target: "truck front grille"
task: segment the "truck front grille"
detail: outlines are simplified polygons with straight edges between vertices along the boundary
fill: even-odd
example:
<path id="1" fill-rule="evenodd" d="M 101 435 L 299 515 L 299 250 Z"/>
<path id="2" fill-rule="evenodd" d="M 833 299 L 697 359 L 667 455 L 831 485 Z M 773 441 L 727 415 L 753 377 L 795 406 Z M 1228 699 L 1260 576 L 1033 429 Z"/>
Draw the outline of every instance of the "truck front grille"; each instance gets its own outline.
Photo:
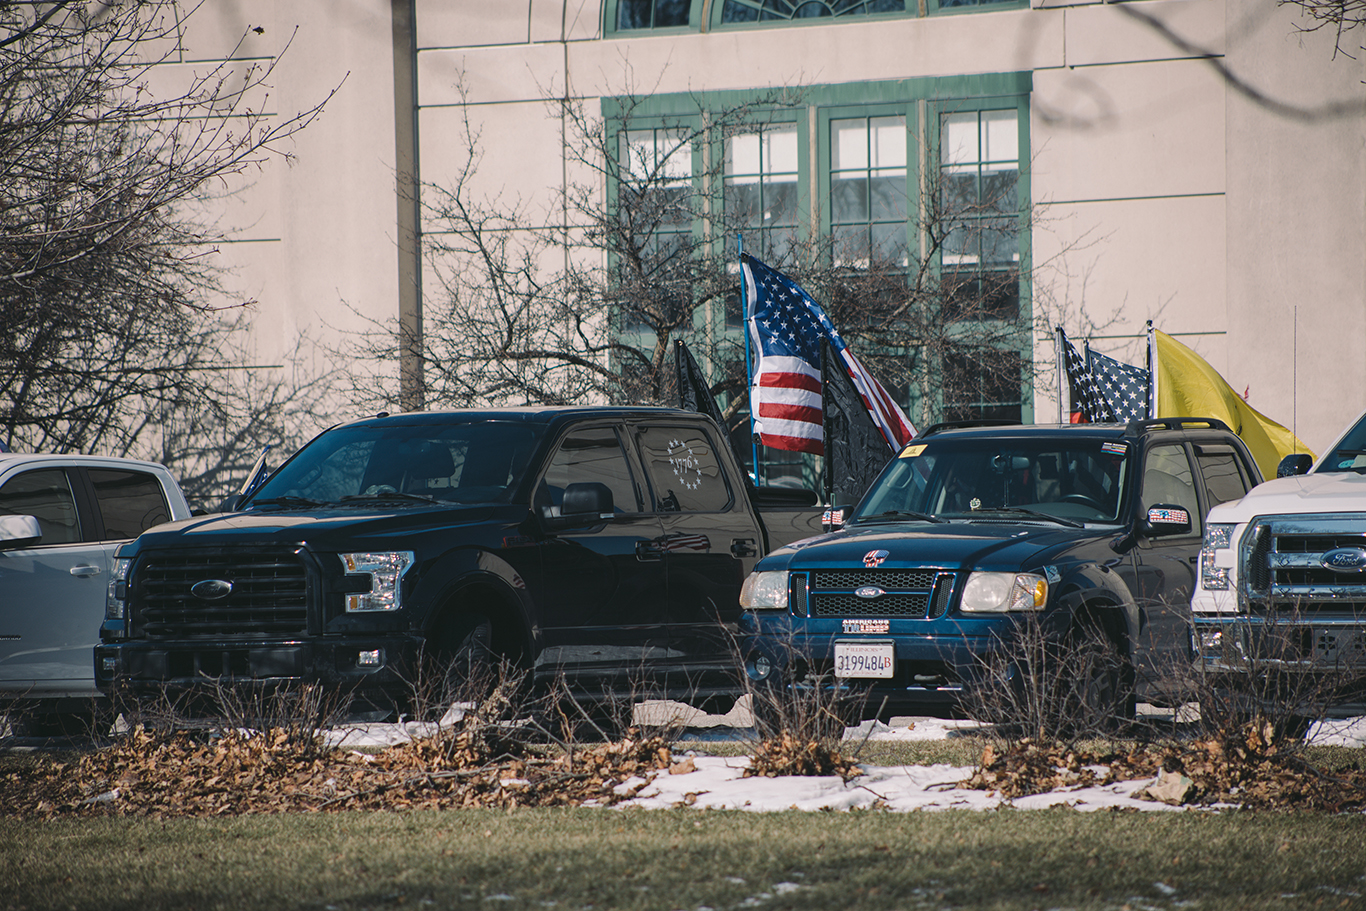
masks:
<path id="1" fill-rule="evenodd" d="M 1241 548 L 1243 595 L 1254 609 L 1282 616 L 1358 615 L 1366 611 L 1366 570 L 1346 571 L 1331 568 L 1325 557 L 1334 552 L 1359 550 L 1366 554 L 1366 516 L 1353 519 L 1341 516 L 1310 516 L 1260 521 L 1248 530 Z"/>
<path id="2" fill-rule="evenodd" d="M 134 633 L 150 639 L 253 636 L 293 636 L 308 632 L 309 574 L 301 552 L 293 547 L 279 549 L 198 553 L 153 553 L 137 564 L 131 605 Z M 211 579 L 232 584 L 226 596 L 206 599 L 193 593 L 194 586 Z"/>
<path id="3" fill-rule="evenodd" d="M 937 569 L 857 569 L 853 570 L 822 570 L 811 573 L 807 597 L 810 617 L 880 617 L 918 619 L 932 619 L 946 614 L 952 595 L 955 574 Z M 871 597 L 860 596 L 857 592 L 871 588 L 880 589 L 881 593 Z"/>

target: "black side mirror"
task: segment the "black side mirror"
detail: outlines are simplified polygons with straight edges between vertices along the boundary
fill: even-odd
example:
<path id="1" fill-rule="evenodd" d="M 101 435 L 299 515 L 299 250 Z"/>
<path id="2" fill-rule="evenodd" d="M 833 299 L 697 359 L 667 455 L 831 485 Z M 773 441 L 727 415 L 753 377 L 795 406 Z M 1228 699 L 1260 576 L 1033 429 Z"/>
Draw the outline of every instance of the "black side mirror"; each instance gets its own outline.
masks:
<path id="1" fill-rule="evenodd" d="M 1192 531 L 1192 523 L 1189 511 L 1184 507 L 1173 504 L 1153 504 L 1147 508 L 1143 521 L 1143 531 L 1150 536 L 1165 536 L 1187 534 Z"/>
<path id="2" fill-rule="evenodd" d="M 610 488 L 599 482 L 575 482 L 565 488 L 558 515 L 545 515 L 542 520 L 548 529 L 559 529 L 591 525 L 610 520 L 615 516 L 612 492 Z"/>
<path id="3" fill-rule="evenodd" d="M 2 515 L 0 519 L 0 550 L 22 549 L 37 544 L 43 535 L 37 517 L 26 515 Z"/>
<path id="4" fill-rule="evenodd" d="M 1276 476 L 1279 478 L 1303 475 L 1308 472 L 1313 463 L 1312 457 L 1306 453 L 1295 453 L 1286 456 L 1278 463 Z"/>

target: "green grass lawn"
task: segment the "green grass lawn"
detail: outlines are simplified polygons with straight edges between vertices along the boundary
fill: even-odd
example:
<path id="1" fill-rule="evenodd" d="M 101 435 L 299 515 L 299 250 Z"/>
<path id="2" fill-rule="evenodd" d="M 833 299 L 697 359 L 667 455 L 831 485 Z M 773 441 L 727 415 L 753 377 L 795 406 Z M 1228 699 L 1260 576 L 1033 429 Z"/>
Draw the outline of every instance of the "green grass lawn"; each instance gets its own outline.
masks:
<path id="1" fill-rule="evenodd" d="M 210 820 L 70 819 L 41 822 L 0 818 L 0 909 L 126 909 L 130 911 L 234 909 L 482 908 L 771 909 L 1114 908 L 1127 909 L 1366 908 L 1366 817 L 1240 812 L 1081 813 L 1073 810 L 909 813 L 779 813 L 560 809 L 257 816 Z"/>

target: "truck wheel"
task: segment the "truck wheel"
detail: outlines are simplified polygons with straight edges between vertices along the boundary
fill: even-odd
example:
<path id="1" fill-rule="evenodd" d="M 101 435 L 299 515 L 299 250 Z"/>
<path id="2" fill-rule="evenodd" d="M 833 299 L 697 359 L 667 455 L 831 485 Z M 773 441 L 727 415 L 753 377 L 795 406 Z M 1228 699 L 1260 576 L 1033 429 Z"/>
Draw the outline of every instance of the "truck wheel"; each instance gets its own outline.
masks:
<path id="1" fill-rule="evenodd" d="M 429 640 L 429 650 L 417 688 L 415 712 L 427 720 L 439 720 L 453 704 L 478 703 L 490 693 L 498 682 L 500 662 L 493 646 L 494 634 L 492 621 L 484 614 L 468 614 L 446 620 Z"/>
<path id="2" fill-rule="evenodd" d="M 1069 646 L 1063 669 L 1066 674 L 1068 664 L 1076 669 L 1076 683 L 1071 720 L 1076 727 L 1108 731 L 1120 729 L 1135 717 L 1136 707 L 1133 666 L 1115 641 L 1101 629 L 1090 625 L 1074 631 L 1068 638 Z"/>

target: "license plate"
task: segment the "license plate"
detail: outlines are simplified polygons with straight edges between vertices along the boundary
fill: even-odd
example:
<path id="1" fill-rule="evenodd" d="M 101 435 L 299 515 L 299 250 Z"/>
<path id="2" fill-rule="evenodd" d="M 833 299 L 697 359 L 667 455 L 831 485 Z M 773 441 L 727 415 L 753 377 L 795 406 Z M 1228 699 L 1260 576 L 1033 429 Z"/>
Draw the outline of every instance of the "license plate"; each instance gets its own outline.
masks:
<path id="1" fill-rule="evenodd" d="M 894 666 L 894 644 L 890 642 L 858 642 L 836 641 L 834 654 L 836 677 L 849 678 L 892 678 Z"/>

